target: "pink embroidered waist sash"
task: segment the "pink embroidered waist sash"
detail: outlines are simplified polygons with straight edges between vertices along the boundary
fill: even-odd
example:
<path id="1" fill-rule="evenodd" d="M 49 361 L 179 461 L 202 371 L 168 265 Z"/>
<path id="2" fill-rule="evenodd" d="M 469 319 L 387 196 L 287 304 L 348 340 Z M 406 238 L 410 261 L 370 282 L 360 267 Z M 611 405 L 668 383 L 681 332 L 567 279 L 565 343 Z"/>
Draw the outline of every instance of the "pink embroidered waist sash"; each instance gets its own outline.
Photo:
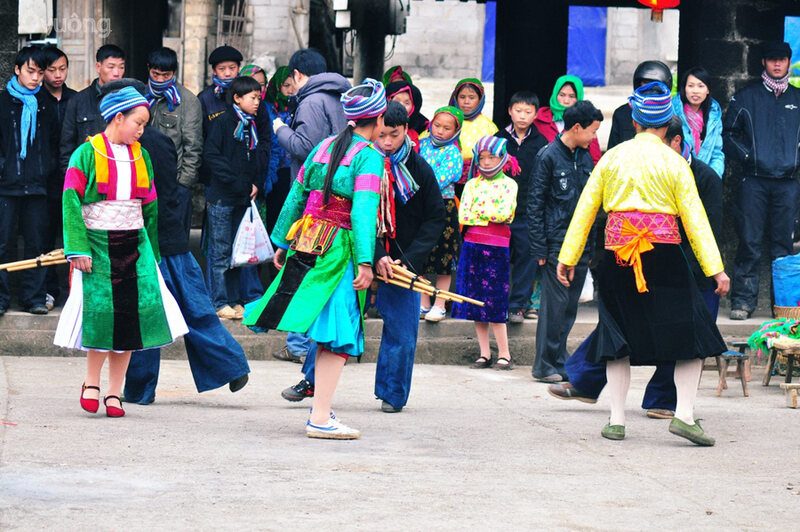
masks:
<path id="1" fill-rule="evenodd" d="M 303 213 L 303 217 L 310 216 L 316 220 L 329 222 L 339 227 L 346 229 L 352 229 L 350 215 L 352 208 L 352 201 L 332 194 L 329 199 L 327 205 L 323 205 L 323 191 L 315 190 L 310 192 L 305 209 Z"/>
<path id="2" fill-rule="evenodd" d="M 609 212 L 605 230 L 605 248 L 612 250 L 628 243 L 636 238 L 638 232 L 645 232 L 648 241 L 652 243 L 681 244 L 681 240 L 676 215 L 657 213 L 647 213 L 636 211 L 627 211 L 625 212 Z M 625 220 L 631 225 L 637 232 L 622 231 Z"/>
<path id="3" fill-rule="evenodd" d="M 295 251 L 319 255 L 324 254 L 330 247 L 340 227 L 348 230 L 352 228 L 350 215 L 352 200 L 331 195 L 327 204 L 323 205 L 323 195 L 322 191 L 315 190 L 310 192 L 305 209 L 301 218 L 294 222 L 287 234 L 286 239 L 292 242 L 290 246 Z"/>
<path id="4" fill-rule="evenodd" d="M 680 244 L 681 238 L 678 229 L 676 216 L 662 213 L 645 213 L 637 211 L 611 212 L 608 217 L 605 235 L 605 248 L 614 251 L 617 263 L 622 266 L 629 266 L 633 268 L 638 293 L 649 292 L 644 275 L 641 254 L 653 250 L 653 243 Z"/>
<path id="5" fill-rule="evenodd" d="M 490 223 L 486 226 L 469 226 L 463 240 L 468 242 L 501 247 L 508 247 L 511 233 L 508 225 L 495 223 Z"/>

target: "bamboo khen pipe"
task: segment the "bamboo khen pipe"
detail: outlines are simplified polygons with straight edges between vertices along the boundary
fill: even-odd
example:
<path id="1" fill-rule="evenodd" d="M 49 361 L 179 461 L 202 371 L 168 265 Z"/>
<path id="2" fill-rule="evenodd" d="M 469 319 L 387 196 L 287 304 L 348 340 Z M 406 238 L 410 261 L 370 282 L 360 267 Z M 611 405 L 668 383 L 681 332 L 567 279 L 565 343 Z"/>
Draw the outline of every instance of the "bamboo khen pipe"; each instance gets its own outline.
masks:
<path id="1" fill-rule="evenodd" d="M 43 254 L 36 258 L 13 262 L 0 265 L 0 270 L 6 270 L 10 272 L 54 265 L 67 263 L 63 249 L 58 249 L 45 254 Z"/>
<path id="2" fill-rule="evenodd" d="M 463 303 L 465 302 L 480 306 L 485 306 L 485 303 L 465 296 L 447 291 L 437 291 L 428 280 L 421 277 L 417 277 L 408 270 L 400 266 L 393 265 L 393 272 L 397 278 L 388 279 L 381 276 L 377 277 L 383 281 L 406 289 L 410 289 L 426 295 L 438 297 L 445 300 Z"/>

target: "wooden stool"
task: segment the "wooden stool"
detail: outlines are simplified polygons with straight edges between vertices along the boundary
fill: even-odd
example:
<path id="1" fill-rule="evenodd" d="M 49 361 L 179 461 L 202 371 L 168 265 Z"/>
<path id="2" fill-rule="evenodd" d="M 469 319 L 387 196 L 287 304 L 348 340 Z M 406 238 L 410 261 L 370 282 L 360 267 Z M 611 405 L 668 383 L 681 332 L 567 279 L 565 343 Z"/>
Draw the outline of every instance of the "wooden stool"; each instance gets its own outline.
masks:
<path id="1" fill-rule="evenodd" d="M 745 354 L 747 349 L 749 349 L 749 344 L 746 341 L 742 342 L 732 342 L 732 346 L 741 354 Z M 747 357 L 745 364 L 745 375 L 747 382 L 751 382 L 751 366 L 750 357 Z"/>
<path id="2" fill-rule="evenodd" d="M 785 389 L 786 395 L 787 406 L 791 408 L 798 408 L 800 402 L 798 399 L 798 392 L 800 389 L 800 383 L 781 383 L 780 386 L 781 388 Z"/>
<path id="3" fill-rule="evenodd" d="M 737 371 L 741 379 L 743 394 L 745 397 L 749 397 L 749 391 L 747 386 L 747 382 L 745 366 L 749 358 L 746 353 L 738 351 L 731 351 L 729 350 L 716 357 L 719 370 L 719 381 L 716 393 L 717 396 L 721 396 L 723 390 L 728 388 L 726 380 L 729 363 L 732 361 L 736 362 Z"/>
<path id="4" fill-rule="evenodd" d="M 787 341 L 780 341 L 776 340 L 773 344 L 767 364 L 767 369 L 761 385 L 768 386 L 771 379 L 771 374 L 776 361 L 784 362 L 787 367 L 785 379 L 785 383 L 791 383 L 795 360 L 800 356 L 800 341 L 795 340 Z"/>

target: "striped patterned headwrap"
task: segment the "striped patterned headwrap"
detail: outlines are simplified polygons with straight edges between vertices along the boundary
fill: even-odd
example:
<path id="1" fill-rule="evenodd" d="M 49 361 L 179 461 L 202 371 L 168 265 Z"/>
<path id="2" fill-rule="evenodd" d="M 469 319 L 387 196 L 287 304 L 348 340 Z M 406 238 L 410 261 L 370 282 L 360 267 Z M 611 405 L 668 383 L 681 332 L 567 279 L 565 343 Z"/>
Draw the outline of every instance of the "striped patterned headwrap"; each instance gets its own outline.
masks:
<path id="1" fill-rule="evenodd" d="M 638 88 L 628 100 L 632 110 L 632 117 L 635 122 L 646 128 L 658 128 L 667 125 L 674 113 L 672 106 L 670 90 L 666 85 L 658 81 L 655 81 Z M 653 94 L 646 94 L 651 91 Z"/>
<path id="2" fill-rule="evenodd" d="M 387 105 L 384 87 L 382 83 L 370 78 L 366 78 L 361 85 L 354 87 L 343 93 L 340 99 L 343 106 L 345 116 L 349 121 L 353 121 L 377 117 L 385 112 Z M 353 92 L 365 87 L 372 89 L 372 93 L 368 96 L 357 95 Z"/>
<path id="3" fill-rule="evenodd" d="M 144 106 L 149 108 L 148 100 L 132 86 L 128 86 L 108 94 L 101 100 L 99 107 L 100 112 L 104 119 L 107 123 L 111 121 L 117 113 L 124 112 L 139 106 Z"/>
<path id="4" fill-rule="evenodd" d="M 469 178 L 476 176 L 478 172 L 485 178 L 491 178 L 500 173 L 509 161 L 509 156 L 507 152 L 507 140 L 503 138 L 492 136 L 484 136 L 477 142 L 473 148 L 473 157 L 470 166 Z M 488 150 L 491 154 L 501 158 L 500 164 L 492 168 L 482 168 L 479 163 L 480 153 Z"/>

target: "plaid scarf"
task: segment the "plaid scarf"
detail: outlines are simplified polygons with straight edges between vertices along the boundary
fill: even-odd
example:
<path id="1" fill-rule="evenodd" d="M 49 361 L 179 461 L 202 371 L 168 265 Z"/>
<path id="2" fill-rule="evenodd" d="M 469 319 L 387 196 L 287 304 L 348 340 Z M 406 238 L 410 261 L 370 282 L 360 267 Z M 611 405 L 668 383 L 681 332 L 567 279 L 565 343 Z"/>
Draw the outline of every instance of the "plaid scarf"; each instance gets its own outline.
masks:
<path id="1" fill-rule="evenodd" d="M 770 90 L 775 94 L 776 99 L 784 92 L 787 90 L 789 82 L 789 74 L 779 79 L 774 79 L 764 70 L 762 72 L 762 76 L 763 84 Z"/>
<path id="2" fill-rule="evenodd" d="M 221 99 L 225 90 L 228 88 L 233 79 L 234 78 L 226 79 L 221 79 L 215 75 L 212 75 L 212 82 L 214 86 L 214 94 L 217 99 Z"/>
<path id="3" fill-rule="evenodd" d="M 175 81 L 174 77 L 169 80 L 162 82 L 155 81 L 151 78 L 148 79 L 148 92 L 146 96 L 151 107 L 159 99 L 164 98 L 167 103 L 169 111 L 172 112 L 176 106 L 180 104 L 181 100 L 181 97 L 178 90 L 174 85 Z"/>
<path id="4" fill-rule="evenodd" d="M 234 132 L 234 138 L 239 141 L 245 142 L 245 127 L 249 128 L 249 150 L 254 150 L 258 144 L 258 136 L 255 125 L 254 116 L 243 112 L 239 106 L 234 104 L 232 107 L 238 118 L 239 122 Z"/>
<path id="5" fill-rule="evenodd" d="M 419 187 L 405 164 L 407 161 L 414 144 L 408 136 L 406 136 L 404 142 L 398 150 L 393 154 L 389 155 L 391 173 L 393 177 L 394 187 L 400 200 L 404 205 L 418 191 Z"/>

